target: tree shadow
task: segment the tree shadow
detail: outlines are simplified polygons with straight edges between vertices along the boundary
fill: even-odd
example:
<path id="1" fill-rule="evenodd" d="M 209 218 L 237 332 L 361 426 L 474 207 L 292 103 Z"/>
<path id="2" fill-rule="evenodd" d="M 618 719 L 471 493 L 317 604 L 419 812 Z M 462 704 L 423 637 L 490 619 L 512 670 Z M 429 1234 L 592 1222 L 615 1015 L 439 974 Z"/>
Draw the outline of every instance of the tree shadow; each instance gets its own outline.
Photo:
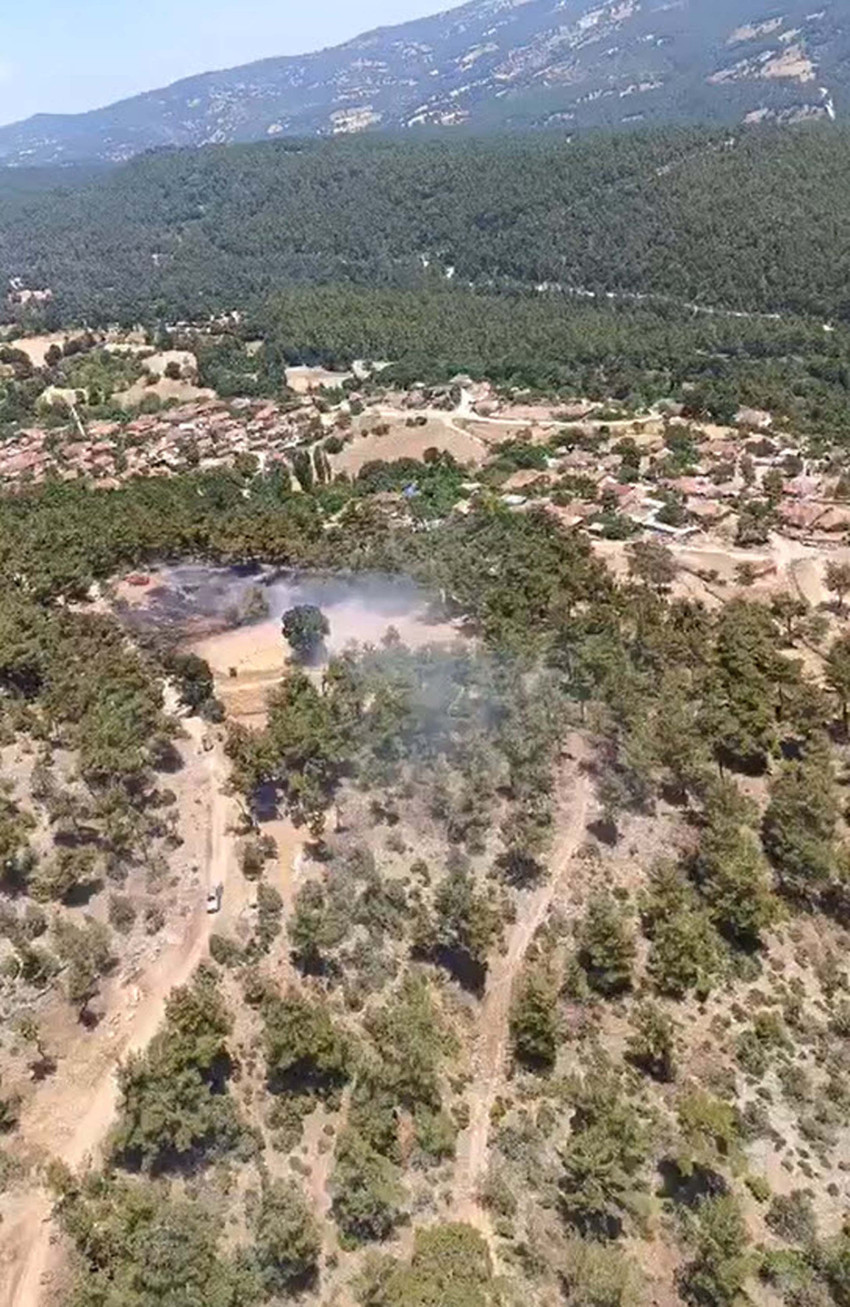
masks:
<path id="1" fill-rule="evenodd" d="M 172 740 L 165 740 L 158 743 L 153 761 L 153 766 L 157 772 L 168 774 L 175 774 L 183 770 L 185 764 L 182 756 Z"/>
<path id="2" fill-rule="evenodd" d="M 85 847 L 98 844 L 100 839 L 100 833 L 95 827 L 79 826 L 75 828 L 53 828 L 53 842 L 60 847 L 75 848 Z"/>
<path id="3" fill-rule="evenodd" d="M 514 889 L 532 889 L 543 883 L 547 874 L 545 867 L 529 853 L 518 850 L 509 850 L 496 857 L 495 866 L 502 879 Z"/>
<path id="4" fill-rule="evenodd" d="M 104 888 L 104 882 L 101 878 L 78 883 L 69 889 L 62 897 L 61 901 L 65 907 L 84 907 Z"/>
<path id="5" fill-rule="evenodd" d="M 587 831 L 602 844 L 613 849 L 619 841 L 620 836 L 618 827 L 615 819 L 611 817 L 602 817 L 587 824 Z"/>
<path id="6" fill-rule="evenodd" d="M 762 777 L 767 770 L 768 761 L 765 753 L 756 753 L 745 756 L 734 754 L 722 746 L 716 750 L 716 756 L 722 770 L 754 778 Z"/>
<path id="7" fill-rule="evenodd" d="M 272 782 L 266 782 L 257 787 L 251 795 L 251 810 L 253 815 L 259 823 L 271 822 L 277 820 L 280 814 L 279 807 L 279 791 L 277 785 Z"/>
<path id="8" fill-rule="evenodd" d="M 44 1054 L 34 1060 L 29 1064 L 29 1068 L 33 1081 L 40 1083 L 47 1079 L 55 1073 L 57 1069 L 58 1063 L 56 1058 L 48 1054 Z"/>
<path id="9" fill-rule="evenodd" d="M 442 948 L 437 950 L 435 957 L 437 964 L 449 972 L 462 988 L 480 998 L 483 994 L 486 985 L 487 965 L 474 958 L 464 950 Z"/>
<path id="10" fill-rule="evenodd" d="M 666 1158 L 660 1161 L 657 1168 L 661 1181 L 659 1196 L 671 1200 L 679 1205 L 694 1209 L 706 1198 L 719 1196 L 727 1192 L 728 1186 L 723 1176 L 711 1169 L 695 1166 L 690 1174 L 685 1174 L 674 1159 Z"/>

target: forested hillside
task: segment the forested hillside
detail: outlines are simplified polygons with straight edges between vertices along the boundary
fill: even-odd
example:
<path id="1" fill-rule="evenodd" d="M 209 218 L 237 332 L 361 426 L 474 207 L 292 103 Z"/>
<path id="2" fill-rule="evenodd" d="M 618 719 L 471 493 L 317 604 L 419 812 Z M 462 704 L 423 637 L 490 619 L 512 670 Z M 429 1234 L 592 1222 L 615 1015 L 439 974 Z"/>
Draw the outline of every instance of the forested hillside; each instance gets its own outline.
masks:
<path id="1" fill-rule="evenodd" d="M 269 58 L 241 67 L 205 73 L 82 115 L 42 115 L 0 129 L 0 159 L 21 166 L 88 159 L 119 161 L 150 148 L 382 130 L 410 132 L 445 129 L 616 128 L 640 123 L 775 121 L 783 123 L 844 117 L 848 103 L 848 0 L 785 0 L 780 11 L 771 0 L 679 0 L 674 4 L 656 0 L 469 0 L 467 4 L 397 26 L 368 32 L 343 45 L 296 57 Z"/>
<path id="2" fill-rule="evenodd" d="M 846 821 L 848 638 L 843 600 L 816 613 L 779 592 L 771 605 L 739 595 L 713 607 L 669 594 L 671 557 L 661 545 L 630 548 L 628 578 L 616 583 L 583 538 L 545 515 L 484 504 L 424 531 L 393 525 L 381 495 L 339 511 L 330 485 L 295 493 L 277 476 L 235 469 L 101 491 L 59 485 L 0 500 L 0 675 L 4 761 L 0 938 L 4 1003 L 0 1245 L 25 1274 L 52 1230 L 58 1262 L 32 1302 L 77 1307 L 273 1307 L 286 1302 L 367 1307 L 653 1307 L 846 1307 L 850 1290 L 846 1152 L 850 1115 Z M 133 648 L 114 620 L 84 603 L 91 579 L 160 553 L 397 571 L 416 578 L 477 638 L 409 650 L 395 634 L 332 659 L 319 677 L 304 657 L 281 669 L 259 729 L 221 720 L 210 668 L 195 654 Z M 115 999 L 137 982 L 132 950 L 178 926 L 179 861 L 208 753 L 186 746 L 204 731 L 242 806 L 227 832 L 227 901 L 256 896 L 201 935 L 203 963 L 167 996 L 157 1033 L 119 1063 L 113 1122 L 101 1121 L 91 1165 L 69 1164 L 69 1128 L 40 1107 L 68 1093 L 84 1118 L 73 1052 L 115 1032 Z M 40 1169 L 24 1145 L 46 1115 L 51 1137 Z M 295 875 L 269 831 L 300 831 Z"/>
<path id="3" fill-rule="evenodd" d="M 663 296 L 736 311 L 844 316 L 850 308 L 850 132 L 835 129 L 751 130 L 734 137 L 690 129 L 577 139 L 513 138 L 408 144 L 379 140 L 324 144 L 290 142 L 152 155 L 98 177 L 59 171 L 56 190 L 45 189 L 45 176 L 16 175 L 0 201 L 0 277 L 54 292 L 46 313 L 48 323 L 192 317 L 243 307 L 284 286 L 344 283 L 415 288 L 434 285 L 533 290 L 545 285 L 603 293 Z"/>

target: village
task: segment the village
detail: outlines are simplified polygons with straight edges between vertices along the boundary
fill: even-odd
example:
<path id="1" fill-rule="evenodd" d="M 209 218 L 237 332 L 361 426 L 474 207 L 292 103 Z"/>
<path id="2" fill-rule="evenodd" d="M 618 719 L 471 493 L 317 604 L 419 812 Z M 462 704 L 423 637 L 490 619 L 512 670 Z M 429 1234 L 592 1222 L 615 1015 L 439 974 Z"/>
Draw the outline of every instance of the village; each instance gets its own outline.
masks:
<path id="1" fill-rule="evenodd" d="M 9 491 L 49 481 L 84 481 L 94 489 L 113 489 L 129 479 L 233 467 L 247 475 L 285 465 L 291 475 L 296 450 L 326 449 L 332 479 L 355 480 L 367 463 L 422 459 L 428 450 L 448 455 L 469 473 L 454 511 L 467 512 L 480 494 L 495 496 L 515 512 L 542 506 L 566 528 L 585 528 L 599 540 L 620 540 L 643 534 L 693 549 L 759 550 L 773 534 L 813 546 L 837 547 L 850 531 L 850 477 L 842 475 L 840 452 L 812 457 L 796 438 L 776 429 L 771 413 L 740 409 L 733 425 L 723 426 L 686 418 L 680 404 L 661 404 L 643 413 L 626 413 L 618 404 L 583 401 L 543 403 L 497 393 L 490 385 L 459 376 L 444 388 L 399 390 L 380 386 L 380 370 L 333 373 L 316 368 L 290 368 L 283 399 L 220 398 L 187 382 L 196 375 L 192 355 L 181 354 L 183 380 L 151 375 L 167 398 L 158 411 L 130 411 L 118 420 L 86 419 L 84 407 L 70 404 L 65 425 L 52 418 L 22 427 L 0 446 L 0 486 Z M 414 486 L 407 495 L 384 495 L 391 516 L 405 518 Z M 753 558 L 756 577 L 771 570 L 770 560 Z M 514 456 L 505 463 L 500 452 L 508 446 Z"/>

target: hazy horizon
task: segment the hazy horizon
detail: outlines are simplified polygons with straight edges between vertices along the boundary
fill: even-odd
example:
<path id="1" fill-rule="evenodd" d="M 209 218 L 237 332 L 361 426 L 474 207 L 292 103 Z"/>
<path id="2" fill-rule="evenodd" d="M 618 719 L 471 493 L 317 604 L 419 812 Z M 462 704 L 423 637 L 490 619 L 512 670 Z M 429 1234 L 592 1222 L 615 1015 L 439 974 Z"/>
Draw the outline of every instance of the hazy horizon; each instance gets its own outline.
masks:
<path id="1" fill-rule="evenodd" d="M 117 8 L 107 0 L 80 0 L 72 7 L 64 0 L 47 0 L 32 11 L 19 6 L 4 19 L 0 60 L 0 126 L 19 121 L 38 113 L 82 113 L 202 73 L 276 56 L 302 54 L 344 42 L 376 26 L 397 24 L 451 7 L 451 0 L 365 0 L 353 6 L 343 0 L 314 0 L 313 5 L 288 14 L 270 0 L 186 0 L 177 8 L 167 0 L 149 0 L 144 9 Z"/>

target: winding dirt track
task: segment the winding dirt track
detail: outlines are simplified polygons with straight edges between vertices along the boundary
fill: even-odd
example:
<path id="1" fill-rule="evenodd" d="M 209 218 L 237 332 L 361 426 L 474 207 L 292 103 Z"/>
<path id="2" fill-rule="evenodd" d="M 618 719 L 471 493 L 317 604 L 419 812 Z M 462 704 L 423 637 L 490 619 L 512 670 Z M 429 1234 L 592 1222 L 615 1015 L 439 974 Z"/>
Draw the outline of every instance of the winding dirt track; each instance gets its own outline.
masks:
<path id="1" fill-rule="evenodd" d="M 68 1075 L 70 1064 L 60 1063 L 56 1076 L 40 1090 L 23 1124 L 28 1139 L 44 1147 L 45 1152 L 75 1168 L 97 1154 L 115 1117 L 118 1093 L 115 1071 L 118 1061 L 147 1047 L 162 1019 L 166 1000 L 172 989 L 186 983 L 206 953 L 214 917 L 207 915 L 202 901 L 187 924 L 183 940 L 164 951 L 138 983 L 143 994 L 118 1037 L 110 1045 L 108 1060 L 94 1085 L 82 1085 Z M 43 1188 L 23 1194 L 0 1229 L 0 1307 L 41 1307 L 51 1296 L 47 1277 L 57 1261 L 52 1241 L 51 1200 Z M 232 801 L 221 792 L 228 766 L 219 745 L 203 756 L 206 775 L 202 820 L 206 823 L 206 884 L 225 884 L 236 862 L 231 829 Z M 204 725 L 196 718 L 183 723 L 200 752 Z"/>
<path id="2" fill-rule="evenodd" d="M 489 1159 L 489 1134 L 492 1109 L 505 1080 L 512 989 L 536 933 L 543 923 L 571 865 L 574 856 L 584 840 L 592 787 L 589 775 L 578 769 L 569 801 L 569 810 L 551 859 L 548 878 L 542 886 L 527 896 L 509 936 L 507 951 L 491 966 L 479 1017 L 479 1040 L 475 1053 L 475 1074 L 469 1093 L 470 1123 L 459 1139 L 454 1180 L 455 1219 L 467 1222 L 477 1228 L 492 1242 L 489 1218 L 478 1197 L 480 1186 L 486 1176 Z"/>

